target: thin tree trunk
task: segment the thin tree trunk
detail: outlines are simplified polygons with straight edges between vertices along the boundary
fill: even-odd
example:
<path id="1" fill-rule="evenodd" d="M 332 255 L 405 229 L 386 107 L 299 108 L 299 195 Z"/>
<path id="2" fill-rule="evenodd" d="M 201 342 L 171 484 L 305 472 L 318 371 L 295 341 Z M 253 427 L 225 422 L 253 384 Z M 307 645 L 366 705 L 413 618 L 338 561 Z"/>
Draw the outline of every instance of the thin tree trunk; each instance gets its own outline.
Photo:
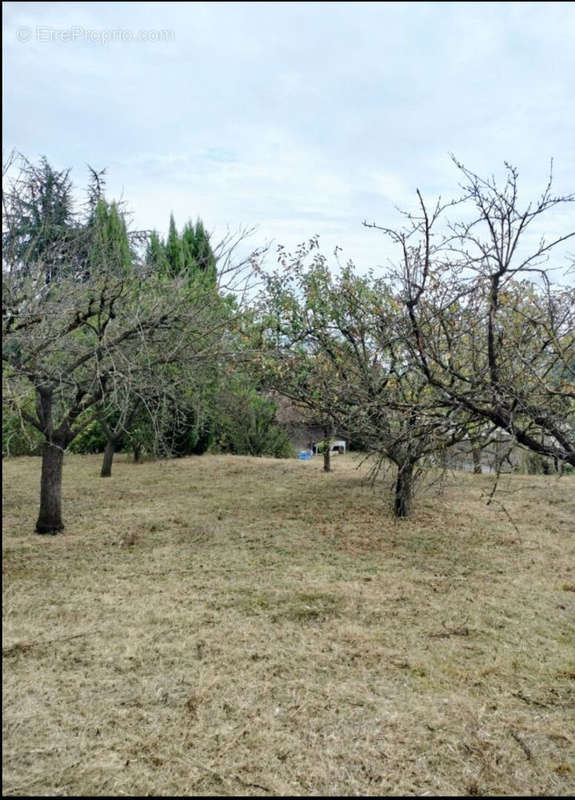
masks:
<path id="1" fill-rule="evenodd" d="M 55 534 L 64 528 L 61 511 L 61 493 L 64 447 L 58 443 L 46 442 L 43 447 L 42 460 L 40 504 L 40 510 L 35 531 L 39 534 Z"/>
<path id="2" fill-rule="evenodd" d="M 112 465 L 117 443 L 113 437 L 108 438 L 104 454 L 100 477 L 110 477 L 112 473 Z"/>
<path id="3" fill-rule="evenodd" d="M 398 466 L 398 470 L 395 487 L 394 508 L 395 516 L 399 518 L 404 518 L 409 516 L 413 483 L 413 473 L 415 464 L 410 460 Z"/>
<path id="4" fill-rule="evenodd" d="M 133 459 L 135 463 L 139 463 L 141 459 L 141 449 L 142 449 L 140 444 L 137 444 L 133 446 Z"/>
<path id="5" fill-rule="evenodd" d="M 324 439 L 323 462 L 323 468 L 324 472 L 331 472 L 331 431 L 327 427 L 324 431 Z"/>
<path id="6" fill-rule="evenodd" d="M 471 445 L 472 451 L 473 466 L 473 470 L 474 474 L 482 474 L 481 453 L 481 447 L 479 441 L 472 441 Z"/>

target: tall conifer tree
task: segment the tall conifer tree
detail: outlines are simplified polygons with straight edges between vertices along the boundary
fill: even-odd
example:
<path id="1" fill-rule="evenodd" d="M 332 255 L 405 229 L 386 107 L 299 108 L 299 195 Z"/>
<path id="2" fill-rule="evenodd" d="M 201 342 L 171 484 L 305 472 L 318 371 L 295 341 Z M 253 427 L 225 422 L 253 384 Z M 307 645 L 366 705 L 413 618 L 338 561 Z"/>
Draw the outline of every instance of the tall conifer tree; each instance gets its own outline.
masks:
<path id="1" fill-rule="evenodd" d="M 215 279 L 216 273 L 216 258 L 210 243 L 210 237 L 205 228 L 202 221 L 198 218 L 196 222 L 194 233 L 195 251 L 195 259 L 199 269 L 202 272 L 207 276 Z"/>
<path id="2" fill-rule="evenodd" d="M 171 277 L 179 276 L 182 272 L 184 267 L 184 263 L 182 247 L 182 243 L 178 234 L 173 214 L 170 217 L 169 231 L 166 246 L 166 256 Z"/>
<path id="3" fill-rule="evenodd" d="M 93 273 L 99 270 L 105 270 L 112 269 L 115 274 L 128 274 L 132 265 L 132 255 L 125 221 L 115 202 L 108 204 L 104 199 L 98 199 L 96 206 L 92 226 L 93 231 L 89 256 L 89 270 Z"/>
<path id="4" fill-rule="evenodd" d="M 169 264 L 166 253 L 166 246 L 162 239 L 156 231 L 152 231 L 147 248 L 146 259 L 146 264 L 154 269 L 158 275 L 168 276 L 170 272 L 169 268 Z"/>

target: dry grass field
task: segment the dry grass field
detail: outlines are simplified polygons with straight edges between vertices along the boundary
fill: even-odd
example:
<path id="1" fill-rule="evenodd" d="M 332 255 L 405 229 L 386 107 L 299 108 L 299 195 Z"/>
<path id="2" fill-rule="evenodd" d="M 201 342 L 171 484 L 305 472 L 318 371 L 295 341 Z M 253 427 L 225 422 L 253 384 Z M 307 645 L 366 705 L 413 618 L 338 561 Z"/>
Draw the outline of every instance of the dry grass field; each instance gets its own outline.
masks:
<path id="1" fill-rule="evenodd" d="M 387 477 L 371 489 L 352 455 L 335 458 L 333 474 L 322 474 L 320 458 L 309 462 L 214 456 L 133 465 L 120 455 L 112 479 L 99 479 L 99 456 L 67 456 L 64 477 L 64 533 L 51 538 L 34 535 L 41 462 L 25 457 L 4 462 L 3 790 L 5 795 L 239 795 L 524 794 L 567 795 L 575 793 L 575 477 L 514 476 L 503 479 L 493 504 L 485 505 L 493 478 L 460 473 L 420 490 L 411 520 L 395 523 L 388 510 Z"/>

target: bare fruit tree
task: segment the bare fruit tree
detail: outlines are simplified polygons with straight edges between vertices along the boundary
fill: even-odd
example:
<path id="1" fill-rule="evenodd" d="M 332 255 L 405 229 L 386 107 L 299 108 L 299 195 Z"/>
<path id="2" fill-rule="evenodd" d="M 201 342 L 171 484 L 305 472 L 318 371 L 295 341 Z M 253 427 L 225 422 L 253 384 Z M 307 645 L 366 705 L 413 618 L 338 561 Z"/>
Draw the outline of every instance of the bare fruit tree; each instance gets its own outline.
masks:
<path id="1" fill-rule="evenodd" d="M 331 275 L 324 256 L 317 252 L 308 268 L 304 258 L 317 247 L 313 240 L 309 249 L 301 247 L 292 259 L 283 259 L 283 271 L 268 278 L 262 306 L 268 352 L 262 354 L 265 384 L 311 410 L 342 433 L 362 442 L 362 448 L 375 458 L 375 474 L 385 461 L 391 461 L 396 469 L 392 507 L 397 518 L 409 516 L 416 473 L 426 459 L 457 442 L 466 434 L 468 419 L 458 408 L 446 407 L 441 396 L 418 371 L 409 367 L 409 351 L 403 336 L 403 308 L 391 284 L 371 276 L 359 276 L 351 263 L 340 269 L 339 275 Z"/>
<path id="2" fill-rule="evenodd" d="M 61 484 L 64 452 L 80 432 L 94 419 L 99 403 L 118 389 L 133 372 L 130 362 L 136 348 L 143 358 L 151 343 L 167 331 L 173 334 L 174 326 L 184 318 L 184 309 L 176 304 L 168 287 L 158 287 L 154 296 L 150 297 L 150 287 L 132 279 L 105 274 L 82 283 L 68 279 L 45 286 L 43 271 L 39 268 L 37 279 L 31 274 L 20 281 L 18 274 L 4 275 L 3 353 L 4 367 L 4 401 L 21 415 L 22 419 L 37 429 L 44 437 L 41 486 L 40 511 L 36 527 L 37 533 L 54 533 L 63 528 L 61 509 Z"/>
<path id="3" fill-rule="evenodd" d="M 37 533 L 55 533 L 62 529 L 61 489 L 64 452 L 79 434 L 111 404 L 118 408 L 121 428 L 126 428 L 133 405 L 144 404 L 153 416 L 166 394 L 177 395 L 177 384 L 189 378 L 193 366 L 220 358 L 226 346 L 226 331 L 232 304 L 221 298 L 226 288 L 238 294 L 250 273 L 252 256 L 235 262 L 232 253 L 245 236 L 229 237 L 224 246 L 218 289 L 202 284 L 191 286 L 185 277 L 166 278 L 143 268 L 126 233 L 123 217 L 116 207 L 98 199 L 87 220 L 70 214 L 68 173 L 54 173 L 46 162 L 38 172 L 26 161 L 4 196 L 3 324 L 3 402 L 43 436 L 40 512 L 36 525 Z M 62 191 L 37 198 L 47 179 L 58 182 Z M 52 224 L 52 206 L 58 210 L 58 224 Z"/>
<path id="4" fill-rule="evenodd" d="M 455 201 L 428 206 L 418 190 L 418 211 L 405 215 L 406 223 L 402 229 L 385 228 L 374 223 L 366 225 L 383 231 L 397 245 L 401 254 L 395 277 L 406 313 L 403 333 L 410 350 L 410 362 L 441 395 L 446 406 L 465 410 L 476 421 L 482 419 L 509 434 L 522 446 L 542 456 L 575 465 L 575 287 L 568 271 L 562 283 L 553 281 L 553 265 L 550 260 L 575 233 L 569 230 L 547 238 L 541 233 L 551 210 L 560 210 L 575 200 L 575 194 L 554 196 L 551 175 L 540 197 L 522 206 L 519 199 L 518 171 L 508 164 L 502 186 L 493 178 L 483 179 L 453 159 L 463 178 L 463 195 Z M 458 221 L 450 218 L 454 211 L 461 212 Z"/>

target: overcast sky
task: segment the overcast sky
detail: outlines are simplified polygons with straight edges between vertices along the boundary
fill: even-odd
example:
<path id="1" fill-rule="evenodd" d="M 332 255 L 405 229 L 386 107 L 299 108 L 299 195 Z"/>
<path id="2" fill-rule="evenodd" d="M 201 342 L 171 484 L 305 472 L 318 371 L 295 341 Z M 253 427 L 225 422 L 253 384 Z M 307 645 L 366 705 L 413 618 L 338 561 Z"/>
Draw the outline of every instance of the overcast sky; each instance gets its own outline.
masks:
<path id="1" fill-rule="evenodd" d="M 575 3 L 334 3 L 4 2 L 4 150 L 18 149 L 33 160 L 44 154 L 58 168 L 70 166 L 79 186 L 87 182 L 86 164 L 107 169 L 109 194 L 127 199 L 135 227 L 166 231 L 171 210 L 179 226 L 199 215 L 216 237 L 241 225 L 258 226 L 253 246 L 272 239 L 289 247 L 318 233 L 327 253 L 338 244 L 362 269 L 384 263 L 388 252 L 377 233 L 361 227 L 364 219 L 392 225 L 399 220 L 393 206 L 413 207 L 417 186 L 428 196 L 457 194 L 458 175 L 448 156 L 453 153 L 475 172 L 501 174 L 505 159 L 518 167 L 526 196 L 542 189 L 553 156 L 557 192 L 575 191 Z M 552 223 L 565 233 L 569 220 L 565 212 Z"/>

